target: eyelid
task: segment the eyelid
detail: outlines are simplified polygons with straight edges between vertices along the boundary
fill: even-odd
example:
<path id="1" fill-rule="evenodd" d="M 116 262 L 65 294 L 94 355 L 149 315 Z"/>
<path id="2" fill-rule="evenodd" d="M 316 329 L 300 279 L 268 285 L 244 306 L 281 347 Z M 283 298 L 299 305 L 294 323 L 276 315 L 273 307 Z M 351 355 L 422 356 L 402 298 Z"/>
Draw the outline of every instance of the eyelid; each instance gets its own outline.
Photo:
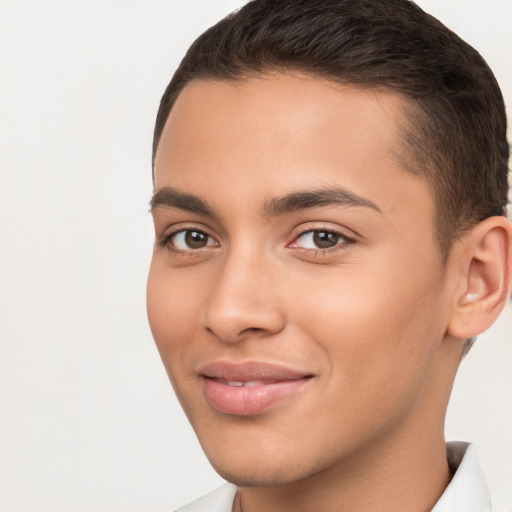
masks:
<path id="1" fill-rule="evenodd" d="M 186 254 L 190 255 L 199 253 L 212 247 L 219 247 L 220 243 L 207 227 L 199 224 L 185 224 L 187 223 L 173 226 L 165 230 L 165 234 L 157 239 L 158 246 L 166 248 L 173 253 L 180 254 Z M 202 233 L 215 242 L 215 244 L 208 244 L 204 247 L 200 248 L 180 249 L 172 245 L 172 239 L 179 234 L 188 231 L 194 231 Z"/>
<path id="2" fill-rule="evenodd" d="M 323 222 L 311 221 L 309 222 L 303 222 L 296 226 L 291 232 L 291 236 L 294 240 L 307 233 L 312 232 L 325 231 L 338 234 L 348 240 L 357 241 L 361 235 L 352 229 L 336 224 L 329 222 Z"/>
<path id="3" fill-rule="evenodd" d="M 340 227 L 329 226 L 325 225 L 312 225 L 307 227 L 301 226 L 302 229 L 295 234 L 292 241 L 288 246 L 290 248 L 299 250 L 310 253 L 312 252 L 321 256 L 333 252 L 345 249 L 349 246 L 357 242 L 357 238 L 354 236 L 347 233 L 348 230 L 345 230 Z M 310 233 L 314 233 L 315 232 L 326 232 L 333 233 L 339 236 L 341 240 L 334 246 L 327 248 L 321 248 L 320 247 L 312 248 L 302 247 L 296 243 L 300 238 Z"/>

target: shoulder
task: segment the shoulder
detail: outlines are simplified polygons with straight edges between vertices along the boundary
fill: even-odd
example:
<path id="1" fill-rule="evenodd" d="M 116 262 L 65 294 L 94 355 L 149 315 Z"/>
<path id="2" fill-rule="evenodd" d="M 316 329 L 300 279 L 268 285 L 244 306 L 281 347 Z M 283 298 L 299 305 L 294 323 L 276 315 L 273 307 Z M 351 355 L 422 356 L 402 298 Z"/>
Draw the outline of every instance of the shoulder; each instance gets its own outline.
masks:
<path id="1" fill-rule="evenodd" d="M 177 510 L 174 512 L 231 512 L 232 510 L 233 502 L 236 495 L 237 489 L 234 485 L 227 483 L 218 488 L 212 492 Z"/>

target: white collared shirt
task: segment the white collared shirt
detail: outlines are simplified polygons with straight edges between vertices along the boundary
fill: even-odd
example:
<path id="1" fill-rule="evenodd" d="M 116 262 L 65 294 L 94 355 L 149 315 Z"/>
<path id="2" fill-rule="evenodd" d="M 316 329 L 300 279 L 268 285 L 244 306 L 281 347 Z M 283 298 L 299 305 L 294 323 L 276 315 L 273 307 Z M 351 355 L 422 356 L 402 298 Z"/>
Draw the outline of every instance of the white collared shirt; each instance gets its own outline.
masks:
<path id="1" fill-rule="evenodd" d="M 453 474 L 452 480 L 434 507 L 431 512 L 491 512 L 491 502 L 485 479 L 479 465 L 474 446 L 468 443 L 460 442 L 449 442 L 447 446 L 447 452 L 448 462 Z M 225 484 L 220 488 L 188 505 L 177 510 L 174 512 L 231 512 L 237 489 L 235 485 Z"/>
<path id="2" fill-rule="evenodd" d="M 475 447 L 471 444 L 463 442 L 449 442 L 447 446 L 448 463 L 453 474 L 452 480 L 441 497 L 432 510 L 432 512 L 491 512 L 491 501 L 485 478 L 479 465 Z"/>

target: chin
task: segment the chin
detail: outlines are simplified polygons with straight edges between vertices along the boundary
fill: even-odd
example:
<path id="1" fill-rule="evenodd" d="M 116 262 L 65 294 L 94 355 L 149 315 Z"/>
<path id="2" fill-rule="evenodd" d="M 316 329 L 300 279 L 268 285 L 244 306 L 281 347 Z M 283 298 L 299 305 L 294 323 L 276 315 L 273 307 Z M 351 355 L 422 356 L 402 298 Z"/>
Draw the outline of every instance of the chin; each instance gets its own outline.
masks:
<path id="1" fill-rule="evenodd" d="M 258 464 L 249 466 L 247 464 L 241 465 L 229 464 L 217 464 L 213 461 L 210 461 L 213 467 L 219 475 L 227 481 L 232 483 L 239 487 L 273 487 L 290 484 L 298 481 L 308 476 L 302 473 L 299 469 L 288 464 L 277 467 L 271 464 L 265 465 Z"/>
<path id="2" fill-rule="evenodd" d="M 249 445 L 241 446 L 231 445 L 221 452 L 215 449 L 211 450 L 206 449 L 205 452 L 212 466 L 221 477 L 239 487 L 266 487 L 285 486 L 312 476 L 328 466 L 330 461 L 317 460 L 315 464 L 313 453 L 303 452 L 296 448 L 292 450 L 288 449 L 285 445 L 279 446 L 269 443 L 263 447 L 249 441 Z"/>

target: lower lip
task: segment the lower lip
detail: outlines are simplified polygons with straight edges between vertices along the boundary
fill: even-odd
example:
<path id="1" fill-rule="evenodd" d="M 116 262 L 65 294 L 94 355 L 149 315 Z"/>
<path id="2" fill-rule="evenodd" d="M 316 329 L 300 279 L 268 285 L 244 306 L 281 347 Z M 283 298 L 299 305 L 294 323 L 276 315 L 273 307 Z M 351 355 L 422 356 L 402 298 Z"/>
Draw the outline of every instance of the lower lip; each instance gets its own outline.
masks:
<path id="1" fill-rule="evenodd" d="M 205 392 L 207 400 L 212 407 L 218 411 L 227 414 L 245 416 L 253 415 L 261 413 L 268 409 L 275 404 L 289 397 L 298 391 L 311 379 L 305 378 L 282 381 L 254 386 L 230 386 L 225 383 L 209 378 L 204 378 Z"/>

